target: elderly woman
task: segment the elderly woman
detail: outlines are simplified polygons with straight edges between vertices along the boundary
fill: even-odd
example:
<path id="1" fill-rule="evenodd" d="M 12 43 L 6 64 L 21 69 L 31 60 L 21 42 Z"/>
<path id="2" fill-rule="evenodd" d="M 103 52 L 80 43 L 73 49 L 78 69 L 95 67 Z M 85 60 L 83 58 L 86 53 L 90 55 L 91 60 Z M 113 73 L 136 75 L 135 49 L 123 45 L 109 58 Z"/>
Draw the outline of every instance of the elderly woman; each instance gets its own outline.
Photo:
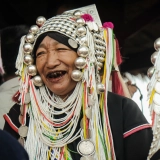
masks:
<path id="1" fill-rule="evenodd" d="M 152 139 L 152 132 L 151 127 L 141 112 L 138 106 L 131 99 L 108 92 L 108 84 L 113 64 L 114 47 L 113 27 L 111 23 L 106 23 L 102 26 L 98 26 L 91 15 L 78 10 L 69 11 L 46 20 L 42 16 L 37 19 L 37 25 L 33 25 L 27 35 L 21 39 L 21 43 L 17 59 L 16 66 L 18 70 L 17 72 L 20 76 L 20 87 L 18 92 L 14 95 L 14 99 L 17 100 L 17 104 L 12 107 L 8 114 L 4 115 L 6 121 L 4 129 L 9 132 L 14 136 L 23 144 L 29 155 L 31 160 L 107 160 L 146 160 Z"/>

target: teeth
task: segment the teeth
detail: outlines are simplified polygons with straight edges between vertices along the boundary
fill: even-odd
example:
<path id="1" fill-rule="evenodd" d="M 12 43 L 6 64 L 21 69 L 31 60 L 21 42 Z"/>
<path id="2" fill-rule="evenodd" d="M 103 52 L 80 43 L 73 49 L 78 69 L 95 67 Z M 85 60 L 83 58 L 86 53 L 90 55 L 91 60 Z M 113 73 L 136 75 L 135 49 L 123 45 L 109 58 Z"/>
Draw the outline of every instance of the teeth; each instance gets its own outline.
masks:
<path id="1" fill-rule="evenodd" d="M 65 72 L 63 71 L 56 71 L 58 72 L 51 73 L 47 76 L 50 78 L 56 78 L 61 76 L 65 74 Z"/>

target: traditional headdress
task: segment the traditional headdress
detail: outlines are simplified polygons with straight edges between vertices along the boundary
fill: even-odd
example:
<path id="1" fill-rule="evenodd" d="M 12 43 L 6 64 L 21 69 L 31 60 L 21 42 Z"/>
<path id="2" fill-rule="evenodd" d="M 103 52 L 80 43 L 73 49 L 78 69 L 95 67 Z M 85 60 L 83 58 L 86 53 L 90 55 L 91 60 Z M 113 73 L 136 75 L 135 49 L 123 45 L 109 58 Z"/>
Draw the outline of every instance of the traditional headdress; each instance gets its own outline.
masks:
<path id="1" fill-rule="evenodd" d="M 77 145 L 77 150 L 82 157 L 82 159 L 108 159 L 116 160 L 115 156 L 111 129 L 108 116 L 107 105 L 107 95 L 109 78 L 113 66 L 115 47 L 113 31 L 113 24 L 110 22 L 105 23 L 102 27 L 95 5 L 89 5 L 91 6 L 84 7 L 74 10 L 67 11 L 60 15 L 58 15 L 47 20 L 43 17 L 38 17 L 36 21 L 37 25 L 31 26 L 29 33 L 21 39 L 21 43 L 16 64 L 17 72 L 20 76 L 19 102 L 21 105 L 21 111 L 23 116 L 20 117 L 20 121 L 22 125 L 18 130 L 20 137 L 20 141 L 27 136 L 25 146 L 29 154 L 31 159 L 36 159 L 44 160 L 47 156 L 53 159 L 71 159 L 69 150 L 67 149 L 67 145 L 79 137 L 81 140 Z M 33 56 L 34 48 L 38 38 L 42 35 L 50 32 L 56 32 L 68 37 L 68 45 L 77 50 L 78 57 L 75 62 L 75 65 L 77 69 L 72 72 L 72 79 L 77 82 L 76 88 L 70 96 L 64 101 L 54 94 L 50 94 L 49 90 L 43 83 L 37 72 Z M 25 117 L 27 110 L 30 116 L 29 129 L 25 125 Z M 103 73 L 102 78 L 100 74 L 101 69 Z M 79 129 L 79 121 L 81 126 Z M 82 115 L 80 114 L 82 110 Z"/>
<path id="2" fill-rule="evenodd" d="M 150 150 L 148 155 L 147 160 L 150 160 L 153 155 L 160 149 L 160 38 L 157 38 L 154 43 L 154 47 L 156 51 L 151 55 L 151 61 L 153 65 L 153 66 L 148 69 L 147 74 L 150 79 L 150 81 L 148 85 L 148 91 L 149 107 L 151 115 L 152 123 L 153 136 L 153 140 L 151 144 Z"/>

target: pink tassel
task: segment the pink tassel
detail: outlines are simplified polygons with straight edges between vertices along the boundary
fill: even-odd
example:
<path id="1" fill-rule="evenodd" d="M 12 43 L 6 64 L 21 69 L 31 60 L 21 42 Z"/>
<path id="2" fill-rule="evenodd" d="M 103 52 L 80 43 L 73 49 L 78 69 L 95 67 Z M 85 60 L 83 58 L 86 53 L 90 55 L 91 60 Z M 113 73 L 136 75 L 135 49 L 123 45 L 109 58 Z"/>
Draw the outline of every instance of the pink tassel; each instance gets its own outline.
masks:
<path id="1" fill-rule="evenodd" d="M 89 14 L 85 14 L 80 17 L 82 18 L 87 22 L 91 21 L 92 23 L 93 21 L 93 17 Z"/>
<path id="2" fill-rule="evenodd" d="M 114 24 L 111 22 L 107 22 L 103 23 L 103 28 L 109 28 L 113 29 L 114 28 Z"/>

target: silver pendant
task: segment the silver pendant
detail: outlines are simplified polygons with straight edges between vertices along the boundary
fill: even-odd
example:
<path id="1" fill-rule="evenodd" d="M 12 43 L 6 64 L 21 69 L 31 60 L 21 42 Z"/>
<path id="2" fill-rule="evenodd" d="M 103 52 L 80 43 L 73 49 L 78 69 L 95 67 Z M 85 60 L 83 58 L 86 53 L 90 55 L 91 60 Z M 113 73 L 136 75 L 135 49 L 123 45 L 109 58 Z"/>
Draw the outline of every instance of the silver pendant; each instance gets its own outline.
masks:
<path id="1" fill-rule="evenodd" d="M 73 48 L 77 48 L 78 47 L 77 42 L 72 39 L 68 39 L 68 41 L 69 45 Z"/>
<path id="2" fill-rule="evenodd" d="M 80 152 L 78 153 L 84 157 L 89 156 L 93 154 L 94 154 L 95 150 L 95 146 L 93 142 L 91 140 L 87 139 L 83 140 L 82 140 L 78 143 L 77 147 L 77 151 Z"/>
<path id="3" fill-rule="evenodd" d="M 28 127 L 26 126 L 20 126 L 20 128 L 18 130 L 19 135 L 22 137 L 26 137 L 28 132 Z"/>
<path id="4" fill-rule="evenodd" d="M 23 137 L 20 137 L 18 140 L 19 143 L 23 146 L 24 146 L 25 140 Z"/>

